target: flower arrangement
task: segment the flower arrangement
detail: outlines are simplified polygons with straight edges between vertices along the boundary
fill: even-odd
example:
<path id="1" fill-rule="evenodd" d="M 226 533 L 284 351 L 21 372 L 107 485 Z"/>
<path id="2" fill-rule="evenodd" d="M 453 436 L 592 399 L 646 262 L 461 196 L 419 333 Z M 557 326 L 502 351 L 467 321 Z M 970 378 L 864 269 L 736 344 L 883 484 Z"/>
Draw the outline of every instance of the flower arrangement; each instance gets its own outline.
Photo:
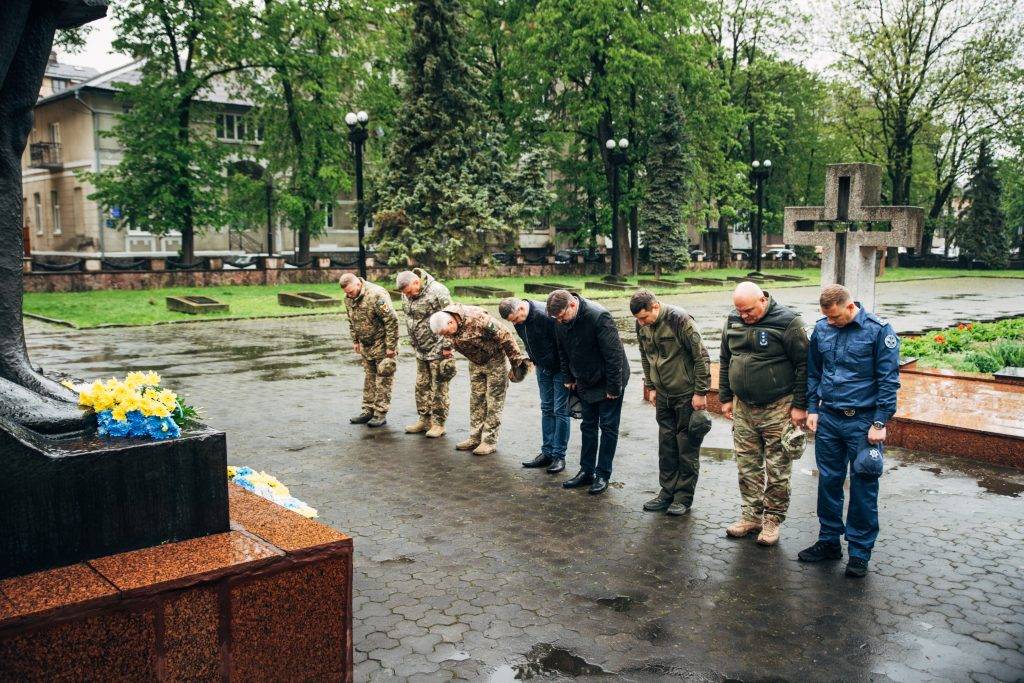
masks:
<path id="1" fill-rule="evenodd" d="M 286 486 L 273 476 L 262 471 L 258 472 L 246 466 L 241 467 L 229 466 L 227 472 L 230 481 L 268 500 L 308 518 L 314 518 L 318 516 L 317 510 L 292 496 Z"/>
<path id="2" fill-rule="evenodd" d="M 98 433 L 102 437 L 123 438 L 130 437 L 160 440 L 176 438 L 182 434 L 180 428 L 198 420 L 198 412 L 194 407 L 187 405 L 173 392 L 161 386 L 161 378 L 156 372 L 129 372 L 123 381 L 113 377 L 105 381 L 96 380 L 90 384 L 75 385 L 66 381 L 64 385 L 79 393 L 79 405 L 93 409 L 97 415 Z"/>

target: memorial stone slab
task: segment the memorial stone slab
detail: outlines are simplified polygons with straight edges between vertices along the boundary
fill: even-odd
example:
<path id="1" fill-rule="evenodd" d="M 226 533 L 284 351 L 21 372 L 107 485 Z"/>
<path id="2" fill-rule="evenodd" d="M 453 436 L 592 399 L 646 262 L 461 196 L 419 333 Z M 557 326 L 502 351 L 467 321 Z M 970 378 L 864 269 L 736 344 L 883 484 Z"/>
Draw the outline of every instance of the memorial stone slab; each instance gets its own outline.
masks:
<path id="1" fill-rule="evenodd" d="M 566 290 L 571 292 L 575 292 L 578 290 L 571 286 L 558 283 L 525 283 L 524 288 L 525 292 L 531 294 L 548 294 L 560 289 Z"/>
<path id="2" fill-rule="evenodd" d="M 667 289 L 673 289 L 682 288 L 690 286 L 690 283 L 678 281 L 661 279 L 659 278 L 642 278 L 638 280 L 638 284 L 643 287 Z"/>
<path id="3" fill-rule="evenodd" d="M 875 309 L 875 275 L 879 250 L 889 247 L 913 247 L 919 243 L 925 212 L 921 207 L 880 206 L 882 167 L 872 164 L 856 163 L 852 164 L 832 164 L 827 167 L 825 187 L 825 206 L 786 207 L 784 213 L 784 241 L 789 244 L 821 247 L 821 285 L 840 284 L 847 286 L 867 310 Z"/>
<path id="4" fill-rule="evenodd" d="M 278 292 L 278 301 L 279 305 L 289 307 L 312 308 L 321 308 L 336 307 L 341 305 L 341 300 L 318 292 Z"/>
<path id="5" fill-rule="evenodd" d="M 227 312 L 229 309 L 229 305 L 212 298 L 204 296 L 192 296 L 170 297 L 166 297 L 166 303 L 168 310 L 190 314 L 198 314 L 216 312 Z"/>
<path id="6" fill-rule="evenodd" d="M 637 290 L 638 286 L 622 283 L 599 281 L 585 282 L 585 289 L 601 291 L 610 291 L 625 292 Z"/>
<path id="7" fill-rule="evenodd" d="M 515 296 L 513 291 L 488 286 L 474 285 L 472 286 L 456 286 L 454 289 L 456 296 L 488 298 L 503 298 Z"/>

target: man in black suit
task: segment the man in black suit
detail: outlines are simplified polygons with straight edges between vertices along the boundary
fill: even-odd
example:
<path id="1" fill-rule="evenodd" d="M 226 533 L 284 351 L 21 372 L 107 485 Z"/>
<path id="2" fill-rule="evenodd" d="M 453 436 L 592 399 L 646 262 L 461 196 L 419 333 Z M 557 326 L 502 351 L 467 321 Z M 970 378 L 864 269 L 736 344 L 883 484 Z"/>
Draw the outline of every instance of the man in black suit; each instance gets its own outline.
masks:
<path id="1" fill-rule="evenodd" d="M 580 470 L 575 476 L 563 483 L 564 488 L 576 488 L 589 485 L 589 494 L 601 494 L 607 489 L 617 444 L 624 390 L 629 378 L 629 365 L 621 339 L 610 313 L 598 304 L 565 290 L 556 290 L 550 294 L 547 303 L 547 313 L 558 321 L 558 347 L 566 386 L 580 397 L 582 406 Z"/>

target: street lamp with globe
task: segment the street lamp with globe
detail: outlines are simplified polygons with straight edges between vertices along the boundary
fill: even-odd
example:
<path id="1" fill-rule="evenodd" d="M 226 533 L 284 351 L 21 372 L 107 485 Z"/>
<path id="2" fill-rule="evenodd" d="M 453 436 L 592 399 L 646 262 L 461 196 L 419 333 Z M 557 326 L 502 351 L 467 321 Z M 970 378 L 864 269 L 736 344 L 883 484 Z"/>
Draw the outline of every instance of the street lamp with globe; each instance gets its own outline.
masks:
<path id="1" fill-rule="evenodd" d="M 751 163 L 750 177 L 755 182 L 756 192 L 757 211 L 752 238 L 753 243 L 752 256 L 753 274 L 760 274 L 762 261 L 762 237 L 764 194 L 764 183 L 771 174 L 772 164 L 771 159 L 759 160 L 755 159 Z"/>
<path id="2" fill-rule="evenodd" d="M 358 259 L 359 276 L 363 278 L 367 278 L 366 263 L 366 256 L 364 243 L 365 233 L 365 209 L 363 179 L 363 149 L 368 136 L 367 123 L 370 117 L 366 111 L 361 110 L 357 112 L 348 112 L 345 116 L 345 121 L 349 128 L 349 140 L 352 144 L 355 163 L 355 177 L 357 208 Z"/>
<path id="3" fill-rule="evenodd" d="M 612 246 L 611 275 L 621 275 L 619 232 L 618 228 L 620 219 L 619 212 L 620 194 L 619 183 L 620 167 L 628 163 L 628 157 L 626 151 L 629 145 L 629 140 L 623 137 L 617 140 L 609 138 L 604 144 L 609 153 L 609 157 L 612 167 Z M 633 258 L 635 267 L 637 245 L 634 244 Z"/>

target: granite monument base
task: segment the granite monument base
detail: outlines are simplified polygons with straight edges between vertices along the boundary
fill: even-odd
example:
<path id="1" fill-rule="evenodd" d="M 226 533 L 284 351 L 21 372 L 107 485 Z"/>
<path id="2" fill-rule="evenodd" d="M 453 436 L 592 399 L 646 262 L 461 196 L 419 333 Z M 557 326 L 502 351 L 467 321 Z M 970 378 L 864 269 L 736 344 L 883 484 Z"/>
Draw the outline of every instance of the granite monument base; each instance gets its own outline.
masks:
<path id="1" fill-rule="evenodd" d="M 0 483 L 0 579 L 139 548 L 228 531 L 228 506 L 226 488 L 226 435 L 206 428 L 191 430 L 180 438 L 161 441 L 137 439 L 102 439 L 96 436 L 62 439 L 49 438 L 0 418 L 0 455 L 3 473 Z"/>
<path id="2" fill-rule="evenodd" d="M 0 681 L 352 681 L 352 540 L 344 535 L 229 484 L 231 531 L 104 557 L 0 581 Z"/>

